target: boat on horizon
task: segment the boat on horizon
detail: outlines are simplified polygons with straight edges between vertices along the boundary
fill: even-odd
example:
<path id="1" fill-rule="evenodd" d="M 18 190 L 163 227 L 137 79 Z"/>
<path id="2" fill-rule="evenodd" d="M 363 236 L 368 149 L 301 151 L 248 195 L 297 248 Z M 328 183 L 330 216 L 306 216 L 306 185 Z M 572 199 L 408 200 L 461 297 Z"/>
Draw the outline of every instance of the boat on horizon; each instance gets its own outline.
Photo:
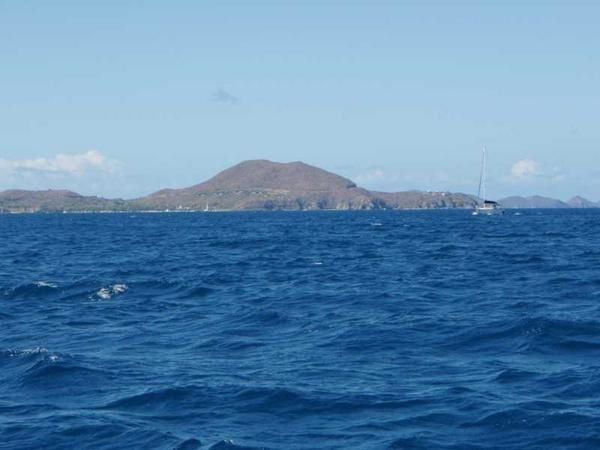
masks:
<path id="1" fill-rule="evenodd" d="M 500 206 L 496 201 L 486 199 L 486 150 L 484 146 L 483 150 L 482 163 L 481 168 L 479 185 L 477 199 L 477 204 L 473 212 L 473 215 L 499 215 L 504 213 Z"/>

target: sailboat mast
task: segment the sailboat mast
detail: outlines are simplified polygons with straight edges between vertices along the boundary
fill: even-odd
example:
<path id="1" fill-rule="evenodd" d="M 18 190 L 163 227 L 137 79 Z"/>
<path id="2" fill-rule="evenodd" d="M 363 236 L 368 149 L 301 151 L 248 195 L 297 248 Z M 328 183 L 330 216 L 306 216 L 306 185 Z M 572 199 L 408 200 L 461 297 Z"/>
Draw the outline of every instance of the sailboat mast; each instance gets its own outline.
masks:
<path id="1" fill-rule="evenodd" d="M 483 151 L 482 162 L 481 167 L 479 184 L 478 191 L 478 200 L 485 200 L 486 193 L 485 192 L 485 187 L 486 155 L 486 150 L 484 146 Z"/>
<path id="2" fill-rule="evenodd" d="M 486 153 L 486 149 L 484 146 L 483 150 L 483 154 L 482 175 L 482 199 L 485 204 L 486 196 L 486 181 L 487 169 L 486 164 L 487 166 Z"/>

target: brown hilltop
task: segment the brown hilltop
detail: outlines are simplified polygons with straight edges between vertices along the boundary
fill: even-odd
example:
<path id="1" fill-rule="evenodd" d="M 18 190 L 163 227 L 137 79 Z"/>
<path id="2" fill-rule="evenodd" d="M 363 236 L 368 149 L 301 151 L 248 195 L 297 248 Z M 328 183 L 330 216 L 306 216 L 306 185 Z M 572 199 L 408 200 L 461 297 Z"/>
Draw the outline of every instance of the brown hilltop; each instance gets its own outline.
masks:
<path id="1" fill-rule="evenodd" d="M 319 168 L 301 162 L 281 163 L 264 160 L 253 160 L 242 162 L 221 172 L 207 181 L 188 188 L 162 190 L 133 202 L 139 207 L 146 209 L 203 209 L 208 205 L 209 209 L 220 210 L 284 209 L 289 210 L 344 209 L 423 208 L 469 207 L 475 204 L 470 196 L 459 194 L 417 192 L 397 193 L 372 192 L 356 186 L 351 180 Z"/>
<path id="2" fill-rule="evenodd" d="M 223 171 L 207 181 L 190 188 L 199 191 L 219 189 L 223 190 L 250 189 L 285 189 L 291 191 L 321 191 L 351 189 L 357 187 L 352 181 L 330 172 L 301 162 L 281 163 L 264 160 L 252 160 L 242 162 Z"/>
<path id="3" fill-rule="evenodd" d="M 264 160 L 253 160 L 242 162 L 221 172 L 205 182 L 184 189 L 164 189 L 134 202 L 146 208 L 165 209 L 187 208 L 192 209 L 204 209 L 208 203 L 210 209 L 226 210 L 247 209 L 365 209 L 372 208 L 373 204 L 370 192 L 357 187 L 352 181 L 327 171 L 301 162 L 281 163 Z"/>

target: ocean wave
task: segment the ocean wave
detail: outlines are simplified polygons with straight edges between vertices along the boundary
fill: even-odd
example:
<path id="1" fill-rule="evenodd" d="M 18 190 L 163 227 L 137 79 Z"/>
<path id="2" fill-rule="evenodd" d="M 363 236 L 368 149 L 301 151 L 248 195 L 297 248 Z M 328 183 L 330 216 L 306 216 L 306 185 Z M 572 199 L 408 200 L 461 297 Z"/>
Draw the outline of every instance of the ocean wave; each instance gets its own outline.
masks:
<path id="1" fill-rule="evenodd" d="M 114 377 L 103 369 L 89 365 L 77 358 L 67 354 L 53 352 L 43 347 L 35 347 L 35 348 L 18 350 L 10 349 L 0 351 L 0 365 L 8 376 L 7 381 L 21 389 L 58 389 L 73 393 L 90 389 L 94 386 L 101 385 Z"/>
<path id="2" fill-rule="evenodd" d="M 558 426 L 567 427 L 570 425 L 574 425 L 594 427 L 598 419 L 598 414 L 585 414 L 571 410 L 569 407 L 559 403 L 545 402 L 541 404 L 524 403 L 512 408 L 490 413 L 476 421 L 462 424 L 461 427 L 466 428 L 475 427 L 515 431 L 520 430 L 527 431 L 533 428 L 540 429 L 540 428 L 551 429 Z"/>
<path id="3" fill-rule="evenodd" d="M 512 322 L 500 321 L 490 323 L 461 332 L 453 338 L 448 340 L 445 345 L 458 350 L 470 348 L 496 350 L 500 348 L 504 348 L 507 342 L 512 342 L 512 348 L 516 350 L 535 349 L 539 350 L 550 347 L 561 347 L 573 350 L 581 350 L 600 349 L 600 322 L 589 320 L 571 320 L 542 317 L 527 317 Z"/>
<path id="4" fill-rule="evenodd" d="M 116 400 L 106 405 L 101 407 L 101 409 L 114 410 L 123 410 L 131 412 L 135 411 L 144 414 L 154 414 L 168 412 L 176 412 L 181 411 L 181 407 L 187 404 L 197 401 L 206 396 L 197 387 L 194 386 L 190 387 L 173 387 L 150 391 L 130 396 Z"/>
<path id="5" fill-rule="evenodd" d="M 42 355 L 45 356 L 49 353 L 47 349 L 43 347 L 34 347 L 34 348 L 18 350 L 19 349 L 14 349 L 0 350 L 0 357 L 9 358 L 18 358 L 34 356 Z"/>
<path id="6" fill-rule="evenodd" d="M 428 450 L 433 448 L 433 444 L 430 439 L 424 436 L 410 436 L 408 437 L 396 438 L 389 444 L 388 448 L 391 450 Z"/>
<path id="7" fill-rule="evenodd" d="M 469 428 L 478 427 L 491 428 L 501 430 L 507 430 L 530 429 L 533 424 L 532 422 L 536 421 L 541 417 L 534 412 L 528 412 L 519 408 L 512 408 L 504 410 L 492 412 L 472 422 L 468 422 L 461 424 L 461 428 Z"/>
<path id="8" fill-rule="evenodd" d="M 266 447 L 261 447 L 249 446 L 238 444 L 233 440 L 226 439 L 228 440 L 223 440 L 216 443 L 209 447 L 209 450 L 270 450 Z"/>
<path id="9" fill-rule="evenodd" d="M 202 442 L 199 440 L 195 438 L 190 438 L 188 439 L 183 440 L 185 441 L 179 443 L 174 449 L 175 450 L 196 450 L 202 447 Z"/>
<path id="10" fill-rule="evenodd" d="M 203 298 L 211 294 L 216 291 L 211 288 L 204 286 L 196 286 L 189 288 L 183 293 L 183 297 L 187 299 Z"/>
<path id="11" fill-rule="evenodd" d="M 80 381 L 84 380 L 89 381 L 91 377 L 103 377 L 104 373 L 100 370 L 86 367 L 53 355 L 45 359 L 38 361 L 24 372 L 21 378 L 24 384 L 33 384 L 55 382 L 59 381 L 64 382 L 70 379 L 75 379 Z"/>
<path id="12" fill-rule="evenodd" d="M 539 374 L 532 371 L 522 370 L 514 368 L 505 368 L 498 373 L 494 378 L 496 382 L 503 383 L 521 383 L 536 378 Z"/>
<path id="13" fill-rule="evenodd" d="M 58 288 L 58 285 L 54 283 L 43 281 L 36 281 L 34 282 L 21 284 L 12 288 L 5 289 L 4 296 L 9 299 L 20 300 L 37 299 L 46 298 L 50 295 L 55 294 Z"/>
<path id="14" fill-rule="evenodd" d="M 19 377 L 19 385 L 29 392 L 44 392 L 48 390 L 52 390 L 58 395 L 63 395 L 51 399 L 52 403 L 57 405 L 66 404 L 71 405 L 78 400 L 78 396 L 93 399 L 91 393 L 102 388 L 114 380 L 114 377 L 104 371 L 83 366 L 64 363 L 59 363 L 55 365 L 51 365 L 46 363 L 39 363 L 26 372 Z M 63 398 L 64 394 L 68 397 Z"/>
<path id="15" fill-rule="evenodd" d="M 196 385 L 189 385 L 153 390 L 119 399 L 98 408 L 104 410 L 118 410 L 153 417 L 167 417 L 178 416 L 189 410 L 210 410 L 220 404 L 225 404 L 228 408 L 248 413 L 259 413 L 293 417 L 298 416 L 316 415 L 325 413 L 334 414 L 345 414 L 372 411 L 390 411 L 426 405 L 431 401 L 427 399 L 408 399 L 382 398 L 366 395 L 356 395 L 352 396 L 328 393 L 309 394 L 290 389 L 282 388 L 232 386 L 223 386 L 218 389 Z"/>
<path id="16" fill-rule="evenodd" d="M 93 448 L 108 449 L 121 448 L 144 449 L 151 448 L 170 450 L 174 449 L 193 450 L 201 447 L 198 445 L 194 445 L 195 439 L 181 439 L 167 431 L 156 430 L 151 427 L 143 428 L 137 427 L 130 423 L 116 423 L 115 419 L 107 419 L 99 422 L 98 418 L 79 418 L 80 421 L 90 423 L 76 424 L 78 418 L 74 416 L 67 416 L 63 414 L 61 418 L 61 425 L 52 428 L 46 427 L 33 427 L 35 438 L 28 447 L 33 448 L 39 448 L 35 443 L 44 442 L 43 447 L 57 449 L 84 448 Z M 11 440 L 25 442 L 26 437 L 17 435 Z M 14 430 L 13 434 L 22 434 L 22 430 Z"/>

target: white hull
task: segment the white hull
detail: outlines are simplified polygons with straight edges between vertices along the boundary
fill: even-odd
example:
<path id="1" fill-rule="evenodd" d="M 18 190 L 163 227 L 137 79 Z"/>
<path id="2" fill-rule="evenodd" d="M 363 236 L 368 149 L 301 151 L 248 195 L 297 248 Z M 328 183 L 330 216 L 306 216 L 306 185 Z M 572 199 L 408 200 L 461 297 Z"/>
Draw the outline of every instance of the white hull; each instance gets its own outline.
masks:
<path id="1" fill-rule="evenodd" d="M 473 211 L 473 215 L 499 215 L 503 214 L 503 210 L 498 208 L 499 207 L 476 207 L 474 213 Z"/>

